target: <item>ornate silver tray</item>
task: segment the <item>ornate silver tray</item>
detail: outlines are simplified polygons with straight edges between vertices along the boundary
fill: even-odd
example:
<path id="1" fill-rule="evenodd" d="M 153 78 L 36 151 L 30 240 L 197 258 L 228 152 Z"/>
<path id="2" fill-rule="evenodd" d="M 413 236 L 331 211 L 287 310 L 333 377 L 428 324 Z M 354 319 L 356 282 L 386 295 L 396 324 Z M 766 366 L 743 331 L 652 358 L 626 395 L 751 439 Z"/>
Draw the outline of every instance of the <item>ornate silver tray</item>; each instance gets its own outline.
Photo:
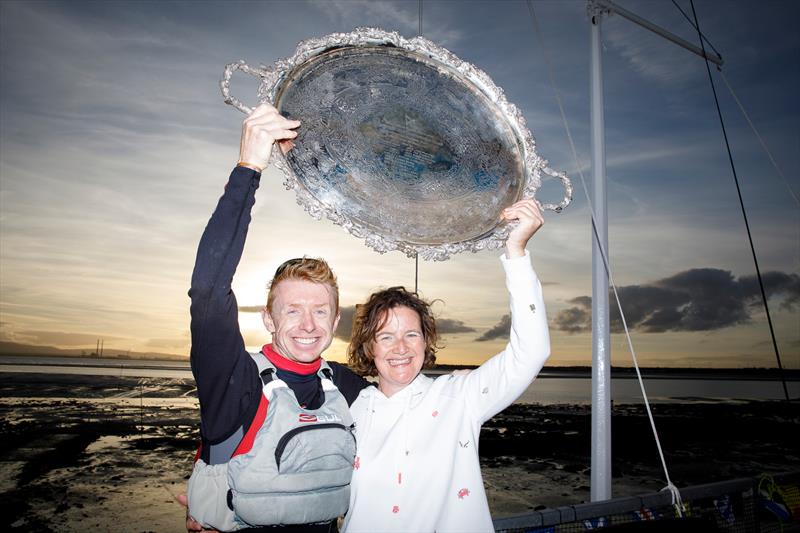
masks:
<path id="1" fill-rule="evenodd" d="M 286 174 L 285 186 L 295 191 L 299 205 L 318 220 L 323 214 L 380 253 L 396 250 L 434 260 L 444 260 L 454 253 L 502 247 L 510 227 L 499 219 L 501 210 L 520 199 L 535 196 L 543 174 L 561 180 L 565 194 L 560 203 L 541 206 L 558 212 L 571 202 L 572 186 L 565 174 L 549 168 L 546 160 L 537 155 L 534 140 L 519 110 L 505 99 L 503 93 L 485 73 L 423 37 L 406 40 L 398 34 L 372 28 L 360 28 L 350 33 L 339 33 L 300 42 L 293 56 L 271 66 L 254 68 L 241 61 L 226 66 L 221 85 L 225 102 L 248 114 L 252 110 L 230 94 L 230 79 L 237 69 L 259 78 L 258 101 L 272 103 L 284 116 L 301 121 L 294 149 L 285 155 L 273 149 L 273 163 Z"/>

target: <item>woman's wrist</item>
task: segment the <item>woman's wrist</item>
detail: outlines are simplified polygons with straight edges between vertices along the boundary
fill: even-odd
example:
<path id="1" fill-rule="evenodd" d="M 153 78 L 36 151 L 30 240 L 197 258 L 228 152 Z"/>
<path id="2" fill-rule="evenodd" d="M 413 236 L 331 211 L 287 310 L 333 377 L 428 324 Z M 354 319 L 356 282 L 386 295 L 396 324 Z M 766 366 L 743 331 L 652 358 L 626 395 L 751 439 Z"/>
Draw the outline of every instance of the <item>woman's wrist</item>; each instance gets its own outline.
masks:
<path id="1" fill-rule="evenodd" d="M 508 259 L 521 257 L 525 255 L 525 246 L 519 244 L 506 242 L 506 256 Z"/>

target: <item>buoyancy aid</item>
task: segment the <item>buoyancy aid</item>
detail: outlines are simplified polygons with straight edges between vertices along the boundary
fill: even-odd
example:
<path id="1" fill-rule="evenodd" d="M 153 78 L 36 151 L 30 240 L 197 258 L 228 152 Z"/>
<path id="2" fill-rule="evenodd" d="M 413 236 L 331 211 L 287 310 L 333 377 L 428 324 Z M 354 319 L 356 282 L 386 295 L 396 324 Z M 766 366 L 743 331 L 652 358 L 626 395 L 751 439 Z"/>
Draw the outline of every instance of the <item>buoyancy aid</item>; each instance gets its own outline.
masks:
<path id="1" fill-rule="evenodd" d="M 204 526 L 223 531 L 233 531 L 247 527 L 282 524 L 306 524 L 333 520 L 347 511 L 356 446 L 352 419 L 346 400 L 333 383 L 331 369 L 323 359 L 318 372 L 325 396 L 324 404 L 315 410 L 304 409 L 298 403 L 294 394 L 284 381 L 275 378 L 275 367 L 262 353 L 252 354 L 263 383 L 263 394 L 269 403 L 265 420 L 256 435 L 251 449 L 220 464 L 208 464 L 198 457 L 188 485 L 189 514 Z"/>

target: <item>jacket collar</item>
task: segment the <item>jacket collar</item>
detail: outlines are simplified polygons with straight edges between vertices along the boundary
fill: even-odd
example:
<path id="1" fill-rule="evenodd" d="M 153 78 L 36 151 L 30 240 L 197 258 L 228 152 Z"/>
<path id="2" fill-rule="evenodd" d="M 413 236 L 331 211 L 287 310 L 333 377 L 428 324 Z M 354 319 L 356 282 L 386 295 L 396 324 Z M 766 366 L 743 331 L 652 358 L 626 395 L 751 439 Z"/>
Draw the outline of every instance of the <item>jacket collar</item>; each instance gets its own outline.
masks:
<path id="1" fill-rule="evenodd" d="M 388 402 L 410 402 L 410 406 L 413 407 L 418 403 L 431 386 L 434 380 L 420 372 L 412 382 L 404 388 L 388 398 L 380 391 L 378 387 L 367 387 L 360 392 L 367 397 L 371 396 L 377 400 Z"/>
<path id="2" fill-rule="evenodd" d="M 273 349 L 272 344 L 267 344 L 262 347 L 262 352 L 276 368 L 283 370 L 290 371 L 297 374 L 304 375 L 314 374 L 319 371 L 321 364 L 321 357 L 310 363 L 303 363 L 291 360 L 283 356 Z"/>

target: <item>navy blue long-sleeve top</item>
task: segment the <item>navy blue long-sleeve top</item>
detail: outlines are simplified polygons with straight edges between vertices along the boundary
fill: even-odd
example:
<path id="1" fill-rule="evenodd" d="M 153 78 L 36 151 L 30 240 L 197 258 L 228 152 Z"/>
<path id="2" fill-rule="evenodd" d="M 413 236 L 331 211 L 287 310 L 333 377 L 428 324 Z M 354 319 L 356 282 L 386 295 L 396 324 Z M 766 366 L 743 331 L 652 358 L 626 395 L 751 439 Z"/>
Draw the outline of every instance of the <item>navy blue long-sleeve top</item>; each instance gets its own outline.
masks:
<path id="1" fill-rule="evenodd" d="M 255 362 L 247 351 L 239 328 L 237 300 L 230 286 L 243 251 L 261 173 L 239 166 L 232 171 L 224 192 L 201 237 L 189 292 L 191 300 L 191 368 L 197 384 L 201 415 L 202 458 L 209 463 L 225 462 L 253 421 L 262 395 L 262 385 Z M 319 379 L 309 379 L 276 365 L 278 378 L 283 379 L 295 393 L 300 404 L 312 409 L 320 406 L 324 398 Z M 345 367 L 330 361 L 334 382 L 350 404 L 355 400 L 359 391 L 369 383 Z M 222 449 L 221 456 L 209 457 L 209 451 L 214 445 L 226 444 L 215 448 Z"/>

